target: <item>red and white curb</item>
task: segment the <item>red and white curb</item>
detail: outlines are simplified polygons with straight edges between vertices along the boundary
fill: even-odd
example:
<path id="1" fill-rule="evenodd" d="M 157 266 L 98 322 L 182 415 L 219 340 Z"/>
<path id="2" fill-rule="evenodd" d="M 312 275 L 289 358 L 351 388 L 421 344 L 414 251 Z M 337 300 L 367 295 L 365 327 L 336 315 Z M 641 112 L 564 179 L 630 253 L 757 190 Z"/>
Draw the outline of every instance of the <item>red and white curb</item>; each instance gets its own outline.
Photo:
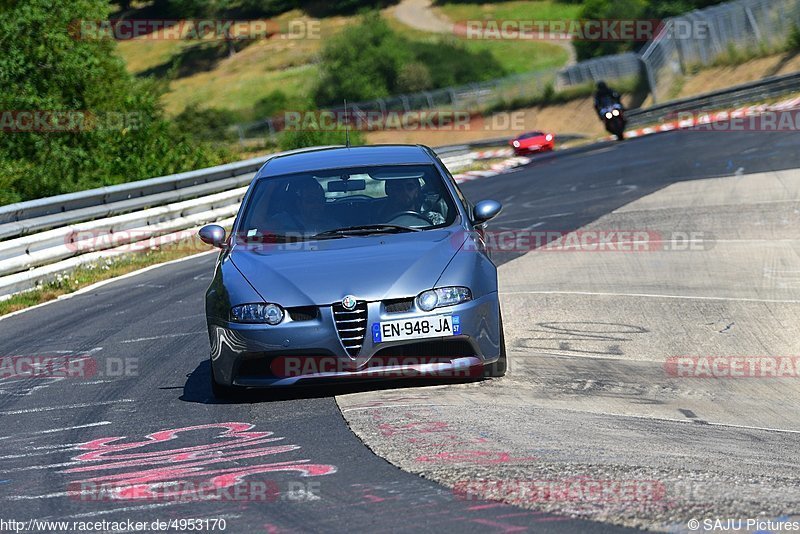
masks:
<path id="1" fill-rule="evenodd" d="M 478 160 L 489 159 L 494 159 L 503 157 L 507 157 L 513 155 L 513 150 L 510 148 L 504 148 L 500 149 L 497 149 L 482 151 L 473 152 L 474 156 L 474 159 Z"/>
<path id="2" fill-rule="evenodd" d="M 626 131 L 625 138 L 632 138 L 640 137 L 656 133 L 695 127 L 738 118 L 755 116 L 770 111 L 785 111 L 800 108 L 800 96 L 790 99 L 784 100 L 771 105 L 763 104 L 743 107 L 732 110 L 726 110 L 711 112 L 694 113 L 687 117 L 680 119 L 634 130 Z M 602 139 L 614 139 L 613 135 Z"/>
<path id="3" fill-rule="evenodd" d="M 454 178 L 457 183 L 462 183 L 482 178 L 493 176 L 507 172 L 513 168 L 528 164 L 533 160 L 528 157 L 517 156 L 506 159 L 490 166 L 489 170 L 479 170 L 469 171 L 454 175 Z"/>

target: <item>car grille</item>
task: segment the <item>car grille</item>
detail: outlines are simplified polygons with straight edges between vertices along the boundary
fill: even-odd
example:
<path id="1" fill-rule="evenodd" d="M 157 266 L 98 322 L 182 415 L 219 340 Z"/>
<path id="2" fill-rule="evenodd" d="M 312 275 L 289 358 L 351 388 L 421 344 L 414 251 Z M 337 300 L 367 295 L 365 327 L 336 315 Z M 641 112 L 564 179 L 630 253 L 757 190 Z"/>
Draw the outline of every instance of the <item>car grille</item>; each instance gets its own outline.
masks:
<path id="1" fill-rule="evenodd" d="M 414 300 L 413 298 L 406 298 L 404 299 L 398 299 L 388 300 L 384 301 L 385 309 L 387 313 L 401 313 L 409 311 L 412 309 Z"/>
<path id="2" fill-rule="evenodd" d="M 354 309 L 350 311 L 346 310 L 341 304 L 334 304 L 332 308 L 338 334 L 344 347 L 350 356 L 356 356 L 362 347 L 366 331 L 367 321 L 367 306 L 366 302 L 359 301 Z"/>

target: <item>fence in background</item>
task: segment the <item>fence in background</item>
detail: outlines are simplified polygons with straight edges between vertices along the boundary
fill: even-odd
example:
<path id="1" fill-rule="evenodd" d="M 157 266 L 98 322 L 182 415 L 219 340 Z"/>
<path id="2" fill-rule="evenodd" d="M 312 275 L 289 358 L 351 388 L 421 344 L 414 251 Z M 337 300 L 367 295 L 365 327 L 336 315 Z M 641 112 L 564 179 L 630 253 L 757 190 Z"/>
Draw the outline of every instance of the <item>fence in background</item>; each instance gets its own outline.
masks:
<path id="1" fill-rule="evenodd" d="M 640 55 L 645 67 L 654 102 L 666 99 L 682 77 L 698 66 L 709 66 L 728 55 L 748 55 L 755 51 L 768 51 L 778 49 L 785 45 L 791 33 L 800 23 L 800 0 L 736 0 L 668 19 L 659 35 L 644 47 Z"/>

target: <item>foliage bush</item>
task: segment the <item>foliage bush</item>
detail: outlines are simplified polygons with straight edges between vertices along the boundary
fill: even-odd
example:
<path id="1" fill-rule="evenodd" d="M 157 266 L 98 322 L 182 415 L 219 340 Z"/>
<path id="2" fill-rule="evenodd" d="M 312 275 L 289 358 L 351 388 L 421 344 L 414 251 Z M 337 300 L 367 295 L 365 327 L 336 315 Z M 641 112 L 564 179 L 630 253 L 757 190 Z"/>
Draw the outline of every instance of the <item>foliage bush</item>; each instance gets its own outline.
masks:
<path id="1" fill-rule="evenodd" d="M 152 82 L 134 80 L 126 71 L 122 60 L 116 55 L 114 41 L 78 39 L 69 33 L 70 24 L 76 20 L 104 20 L 108 18 L 110 6 L 106 0 L 73 0 L 69 2 L 53 2 L 49 0 L 27 0 L 15 3 L 0 12 L 0 110 L 37 111 L 74 111 L 99 119 L 93 127 L 77 131 L 49 132 L 18 132 L 0 131 L 0 158 L 3 187 L 0 202 L 6 203 L 114 184 L 203 167 L 220 162 L 227 154 L 199 143 L 166 120 L 158 102 L 159 94 Z M 123 122 L 107 120 L 112 117 L 126 117 Z"/>
<path id="2" fill-rule="evenodd" d="M 314 129 L 300 130 L 283 130 L 278 136 L 278 145 L 281 150 L 290 150 L 308 147 L 335 145 L 344 145 L 346 141 L 345 129 L 340 128 L 335 130 Z M 354 146 L 367 144 L 361 131 L 351 130 L 349 134 L 350 138 L 350 144 Z"/>
<path id="3" fill-rule="evenodd" d="M 173 119 L 174 124 L 178 130 L 200 141 L 232 141 L 236 136 L 229 127 L 240 122 L 240 117 L 229 110 L 211 108 L 203 109 L 197 104 L 191 104 Z"/>
<path id="4" fill-rule="evenodd" d="M 793 22 L 790 32 L 787 43 L 787 50 L 793 52 L 800 51 L 800 26 Z"/>
<path id="5" fill-rule="evenodd" d="M 437 43 L 411 42 L 392 30 L 378 12 L 371 12 L 362 16 L 359 24 L 349 27 L 330 40 L 322 50 L 320 66 L 321 75 L 314 92 L 314 100 L 318 106 L 338 105 L 346 98 L 352 102 L 370 100 L 404 92 L 450 86 L 504 76 L 505 71 L 488 51 L 472 52 L 456 41 L 443 39 Z"/>

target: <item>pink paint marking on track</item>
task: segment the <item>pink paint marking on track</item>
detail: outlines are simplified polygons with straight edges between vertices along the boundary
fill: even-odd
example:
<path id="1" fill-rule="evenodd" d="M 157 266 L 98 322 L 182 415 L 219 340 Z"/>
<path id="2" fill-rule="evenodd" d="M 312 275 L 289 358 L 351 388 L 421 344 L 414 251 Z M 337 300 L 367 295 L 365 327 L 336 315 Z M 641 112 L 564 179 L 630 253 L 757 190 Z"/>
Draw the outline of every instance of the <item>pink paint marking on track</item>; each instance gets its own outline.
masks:
<path id="1" fill-rule="evenodd" d="M 293 472 L 305 477 L 323 476 L 335 473 L 337 469 L 333 465 L 309 463 L 308 459 L 212 469 L 208 467 L 234 461 L 259 459 L 300 449 L 298 444 L 272 444 L 285 438 L 274 437 L 272 432 L 251 432 L 254 425 L 246 423 L 214 423 L 160 431 L 146 435 L 144 440 L 124 443 L 125 437 L 100 438 L 78 445 L 76 449 L 88 451 L 72 459 L 83 464 L 62 471 L 68 473 L 106 472 L 77 482 L 86 486 L 112 487 L 118 499 L 158 499 L 160 487 L 170 483 L 180 483 L 200 479 L 216 488 L 227 488 L 243 482 L 246 477 L 271 472 Z M 149 448 L 180 439 L 186 434 L 211 429 L 220 430 L 213 441 L 199 445 L 160 450 L 129 451 Z M 190 497 L 196 492 L 190 489 L 180 493 L 179 497 Z M 191 489 L 199 484 L 184 484 Z"/>

